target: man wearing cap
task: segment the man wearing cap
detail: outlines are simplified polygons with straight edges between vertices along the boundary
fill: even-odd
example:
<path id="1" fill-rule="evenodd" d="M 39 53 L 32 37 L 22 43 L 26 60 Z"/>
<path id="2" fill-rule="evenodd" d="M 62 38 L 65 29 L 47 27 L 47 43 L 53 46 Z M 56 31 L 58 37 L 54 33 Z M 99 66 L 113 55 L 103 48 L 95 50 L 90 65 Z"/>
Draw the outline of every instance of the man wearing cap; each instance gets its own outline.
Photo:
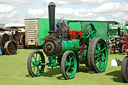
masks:
<path id="1" fill-rule="evenodd" d="M 65 20 L 62 18 L 60 19 L 59 19 L 56 25 L 56 30 L 61 27 L 61 23 L 62 25 L 63 29 L 65 27 L 67 31 L 68 27 Z"/>

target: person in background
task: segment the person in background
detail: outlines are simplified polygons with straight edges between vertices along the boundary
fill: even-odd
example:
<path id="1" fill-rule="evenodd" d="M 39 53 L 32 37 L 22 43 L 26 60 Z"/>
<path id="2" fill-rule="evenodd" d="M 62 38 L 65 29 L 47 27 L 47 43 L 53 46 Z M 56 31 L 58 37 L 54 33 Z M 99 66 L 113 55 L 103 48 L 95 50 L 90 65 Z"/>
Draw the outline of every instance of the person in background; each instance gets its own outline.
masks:
<path id="1" fill-rule="evenodd" d="M 65 18 L 60 18 L 62 19 L 59 19 L 56 25 L 56 30 L 61 27 L 61 23 L 63 28 L 65 27 L 67 31 L 68 27 L 65 20 L 63 19 Z"/>
<path id="2" fill-rule="evenodd" d="M 1 40 L 1 36 L 0 39 L 0 57 L 2 55 L 2 51 L 3 45 Z"/>
<path id="3" fill-rule="evenodd" d="M 110 42 L 111 42 L 109 38 L 107 36 L 106 43 L 108 49 L 109 51 L 109 46 Z"/>

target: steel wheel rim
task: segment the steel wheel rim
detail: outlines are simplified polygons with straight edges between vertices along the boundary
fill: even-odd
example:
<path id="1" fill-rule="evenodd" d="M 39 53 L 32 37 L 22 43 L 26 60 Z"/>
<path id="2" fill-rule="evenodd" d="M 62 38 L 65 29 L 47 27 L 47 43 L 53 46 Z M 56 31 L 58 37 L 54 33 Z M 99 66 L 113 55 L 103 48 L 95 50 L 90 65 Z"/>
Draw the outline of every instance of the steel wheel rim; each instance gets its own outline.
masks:
<path id="1" fill-rule="evenodd" d="M 123 51 L 123 53 L 126 54 L 127 52 L 127 48 L 124 44 Z"/>
<path id="2" fill-rule="evenodd" d="M 93 30 L 90 24 L 86 30 L 86 39 L 88 39 L 88 42 L 89 44 L 92 39 L 93 38 L 95 37 L 96 33 L 94 29 Z"/>
<path id="3" fill-rule="evenodd" d="M 92 39 L 92 38 L 96 37 L 96 30 L 93 24 L 90 23 L 85 25 L 83 33 L 85 34 L 85 40 L 88 45 Z"/>
<path id="4" fill-rule="evenodd" d="M 81 45 L 85 44 L 86 43 L 88 46 L 89 44 L 92 39 L 92 38 L 96 37 L 96 30 L 93 24 L 89 23 L 87 24 L 86 24 L 84 28 L 82 36 L 83 34 L 85 38 L 85 40 L 79 44 L 81 44 Z M 84 42 L 85 42 L 85 43 L 84 43 Z"/>
<path id="5" fill-rule="evenodd" d="M 16 47 L 14 43 L 13 42 L 9 42 L 9 45 L 8 43 L 7 49 L 10 54 L 14 54 L 16 51 Z"/>
<path id="6" fill-rule="evenodd" d="M 74 55 L 75 54 L 70 53 L 67 57 L 66 61 L 65 62 L 65 72 L 68 77 L 69 78 L 73 78 L 75 76 L 77 68 L 77 61 Z"/>
<path id="7" fill-rule="evenodd" d="M 43 56 L 41 54 L 37 53 L 35 53 L 32 58 L 31 63 L 31 67 L 32 71 L 35 76 L 38 76 L 42 74 L 44 70 L 42 70 L 46 67 L 44 66 L 43 66 L 41 65 L 42 61 L 41 57 L 42 59 Z"/>
<path id="8" fill-rule="evenodd" d="M 128 75 L 128 63 L 127 65 L 127 69 L 126 67 L 127 73 L 127 77 Z"/>
<path id="9" fill-rule="evenodd" d="M 94 59 L 95 57 L 95 62 L 96 66 L 99 71 L 99 72 L 103 72 L 105 69 L 107 65 L 108 57 L 107 46 L 106 48 L 105 42 L 101 41 L 100 40 L 97 44 L 95 51 L 95 55 Z"/>

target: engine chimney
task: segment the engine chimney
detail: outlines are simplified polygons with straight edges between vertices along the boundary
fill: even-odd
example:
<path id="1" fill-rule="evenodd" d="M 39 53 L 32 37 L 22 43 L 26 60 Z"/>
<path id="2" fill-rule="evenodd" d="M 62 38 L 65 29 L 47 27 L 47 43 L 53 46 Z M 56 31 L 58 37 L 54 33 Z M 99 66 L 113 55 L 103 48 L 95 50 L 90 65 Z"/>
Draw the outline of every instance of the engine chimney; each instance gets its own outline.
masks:
<path id="1" fill-rule="evenodd" d="M 118 36 L 122 36 L 120 34 L 120 27 L 118 27 Z"/>
<path id="2" fill-rule="evenodd" d="M 55 30 L 55 6 L 56 6 L 54 2 L 50 2 L 48 6 L 49 16 L 49 35 L 53 33 Z"/>

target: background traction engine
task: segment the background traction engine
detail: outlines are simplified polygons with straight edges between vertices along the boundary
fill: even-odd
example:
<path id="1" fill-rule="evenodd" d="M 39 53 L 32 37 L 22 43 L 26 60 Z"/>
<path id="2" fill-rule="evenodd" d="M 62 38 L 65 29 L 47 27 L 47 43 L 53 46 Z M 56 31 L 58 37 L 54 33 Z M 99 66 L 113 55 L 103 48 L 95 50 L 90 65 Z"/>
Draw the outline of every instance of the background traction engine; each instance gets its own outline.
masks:
<path id="1" fill-rule="evenodd" d="M 55 5 L 52 1 L 48 6 L 49 10 L 49 35 L 44 38 L 43 40 L 44 44 L 43 45 L 43 49 L 44 53 L 40 51 L 36 51 L 38 50 L 31 52 L 31 53 L 28 58 L 27 66 L 29 74 L 33 77 L 39 76 L 44 72 L 45 66 L 46 65 L 47 65 L 53 68 L 54 66 L 55 68 L 58 64 L 61 68 L 61 71 L 64 78 L 66 79 L 70 79 L 74 78 L 75 75 L 79 64 L 83 64 L 83 63 L 93 71 L 94 71 L 97 73 L 104 72 L 106 68 L 108 59 L 108 55 L 107 48 L 105 42 L 102 38 L 95 38 L 96 34 L 96 30 L 94 26 L 90 23 L 85 25 L 84 30 L 82 31 L 65 30 L 61 25 L 55 32 Z M 48 62 L 46 64 L 45 60 L 45 56 L 49 57 L 48 58 Z M 45 53 L 46 55 L 43 54 Z"/>
<path id="2" fill-rule="evenodd" d="M 110 49 L 110 53 L 112 54 L 115 54 L 116 49 L 117 50 L 121 53 L 122 53 L 123 40 L 123 38 L 121 37 L 117 37 L 119 38 L 115 38 L 114 41 L 115 44 L 112 45 Z"/>
<path id="3" fill-rule="evenodd" d="M 17 51 L 17 45 L 14 41 L 10 40 L 10 39 L 9 35 L 5 33 L 5 34 L 0 35 L 0 46 L 2 49 L 2 54 L 6 54 L 11 55 L 15 54 Z"/>
<path id="4" fill-rule="evenodd" d="M 114 43 L 116 43 L 112 45 L 110 49 L 110 53 L 113 54 L 114 54 L 117 49 L 119 52 L 125 54 L 123 55 L 128 54 L 128 35 L 124 35 L 120 36 L 120 32 L 119 31 L 118 33 L 119 37 L 114 39 Z M 120 29 L 118 30 L 120 31 Z"/>

